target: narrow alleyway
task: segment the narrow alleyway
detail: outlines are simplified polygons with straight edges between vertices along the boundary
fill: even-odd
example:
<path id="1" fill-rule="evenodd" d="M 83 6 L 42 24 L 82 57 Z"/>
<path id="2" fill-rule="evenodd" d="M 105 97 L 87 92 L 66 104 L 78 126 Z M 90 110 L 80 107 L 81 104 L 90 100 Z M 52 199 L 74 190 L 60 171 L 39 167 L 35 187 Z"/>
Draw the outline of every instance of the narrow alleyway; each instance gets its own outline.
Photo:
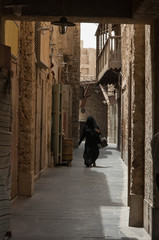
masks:
<path id="1" fill-rule="evenodd" d="M 144 229 L 128 227 L 128 220 L 127 193 L 127 167 L 120 158 L 120 153 L 115 149 L 115 145 L 110 145 L 105 149 L 100 150 L 100 155 L 97 161 L 97 167 L 93 168 L 86 168 L 83 164 L 82 154 L 84 145 L 82 143 L 79 148 L 74 150 L 74 158 L 72 163 L 72 167 L 65 166 L 48 169 L 35 184 L 35 192 L 32 198 L 24 198 L 15 200 L 12 209 L 12 226 L 13 240 L 78 240 L 87 239 L 100 240 L 104 239 L 115 240 L 148 240 L 149 238 Z"/>

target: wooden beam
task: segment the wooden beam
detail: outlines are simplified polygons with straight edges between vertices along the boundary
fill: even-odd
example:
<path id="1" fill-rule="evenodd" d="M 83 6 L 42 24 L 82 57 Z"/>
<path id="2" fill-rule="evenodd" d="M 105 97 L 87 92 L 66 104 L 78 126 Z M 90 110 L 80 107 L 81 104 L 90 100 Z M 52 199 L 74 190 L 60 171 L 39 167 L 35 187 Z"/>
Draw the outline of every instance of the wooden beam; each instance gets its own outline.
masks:
<path id="1" fill-rule="evenodd" d="M 104 98 L 108 105 L 110 105 L 110 103 L 108 95 L 106 91 L 100 83 L 99 86 L 103 94 Z"/>

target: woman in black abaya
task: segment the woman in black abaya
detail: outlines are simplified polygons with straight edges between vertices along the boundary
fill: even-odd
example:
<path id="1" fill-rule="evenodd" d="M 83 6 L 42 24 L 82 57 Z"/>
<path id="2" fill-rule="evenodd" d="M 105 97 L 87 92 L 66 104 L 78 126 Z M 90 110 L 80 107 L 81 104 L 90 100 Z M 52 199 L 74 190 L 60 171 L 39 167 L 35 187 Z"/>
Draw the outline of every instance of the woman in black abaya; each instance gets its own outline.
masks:
<path id="1" fill-rule="evenodd" d="M 96 122 L 92 116 L 89 116 L 87 119 L 82 135 L 80 139 L 79 144 L 79 146 L 84 139 L 86 139 L 85 144 L 85 149 L 83 155 L 84 160 L 85 164 L 87 167 L 92 165 L 93 163 L 93 166 L 96 166 L 96 164 L 95 162 L 99 155 L 99 149 L 97 144 L 100 143 L 100 136 L 99 138 L 100 133 L 101 133 L 97 124 L 96 123 Z"/>

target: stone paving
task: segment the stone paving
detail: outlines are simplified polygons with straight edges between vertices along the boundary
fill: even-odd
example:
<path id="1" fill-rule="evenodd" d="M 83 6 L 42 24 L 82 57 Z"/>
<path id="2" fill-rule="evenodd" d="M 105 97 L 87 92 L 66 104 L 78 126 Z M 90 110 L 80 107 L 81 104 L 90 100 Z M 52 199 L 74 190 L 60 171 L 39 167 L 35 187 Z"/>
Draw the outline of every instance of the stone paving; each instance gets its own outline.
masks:
<path id="1" fill-rule="evenodd" d="M 11 227 L 13 236 L 11 240 L 98 240 L 151 240 L 143 228 L 136 228 L 128 227 L 128 221 L 129 209 L 127 206 L 127 168 L 120 157 L 120 153 L 116 150 L 115 145 L 111 144 L 106 148 L 101 150 L 96 167 L 86 168 L 83 164 L 82 153 L 83 155 L 84 144 L 82 143 L 80 147 L 74 150 L 74 158 L 72 162 L 72 167 L 62 166 L 48 169 L 35 184 L 35 192 L 33 197 L 16 199 L 13 203 L 12 210 L 12 220 Z"/>

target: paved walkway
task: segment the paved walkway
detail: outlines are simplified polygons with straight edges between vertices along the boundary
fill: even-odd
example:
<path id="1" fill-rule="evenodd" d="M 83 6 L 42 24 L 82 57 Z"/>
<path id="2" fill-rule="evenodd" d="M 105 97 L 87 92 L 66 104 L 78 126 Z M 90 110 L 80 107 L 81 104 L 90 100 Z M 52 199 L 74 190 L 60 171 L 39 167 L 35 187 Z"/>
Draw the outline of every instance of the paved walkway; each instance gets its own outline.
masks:
<path id="1" fill-rule="evenodd" d="M 100 150 L 100 155 L 97 161 L 97 167 L 87 168 L 83 165 L 82 155 L 84 146 L 82 142 L 80 148 L 74 150 L 74 158 L 72 162 L 72 167 L 65 166 L 48 169 L 43 175 L 35 184 L 35 192 L 32 198 L 17 199 L 13 204 L 12 213 L 12 231 L 13 235 L 12 240 L 98 240 L 150 240 L 143 228 L 134 228 L 128 227 L 128 217 L 129 209 L 127 206 L 127 168 L 120 158 L 120 153 L 115 149 L 115 145 L 110 145 L 105 149 Z"/>

